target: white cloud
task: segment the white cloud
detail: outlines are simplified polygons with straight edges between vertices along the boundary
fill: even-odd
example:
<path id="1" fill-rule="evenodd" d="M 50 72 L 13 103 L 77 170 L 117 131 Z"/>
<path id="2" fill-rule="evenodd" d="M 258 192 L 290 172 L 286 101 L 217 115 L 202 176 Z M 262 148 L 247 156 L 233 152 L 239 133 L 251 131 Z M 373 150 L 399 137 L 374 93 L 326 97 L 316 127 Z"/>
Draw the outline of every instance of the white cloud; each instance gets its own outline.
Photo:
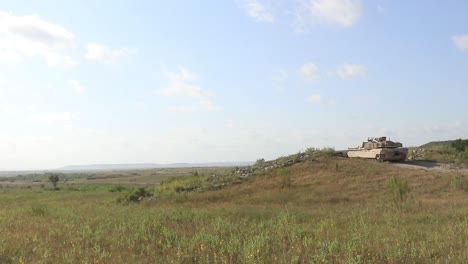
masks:
<path id="1" fill-rule="evenodd" d="M 247 15 L 261 22 L 273 23 L 275 21 L 275 17 L 272 13 L 271 11 L 271 7 L 262 1 L 260 0 L 244 0 L 244 5 Z"/>
<path id="2" fill-rule="evenodd" d="M 367 70 L 364 66 L 353 64 L 344 64 L 337 68 L 336 74 L 341 78 L 344 79 L 348 79 L 356 77 L 362 77 L 366 75 L 367 74 Z"/>
<path id="3" fill-rule="evenodd" d="M 452 36 L 452 40 L 458 49 L 462 51 L 468 51 L 468 35 L 455 35 L 457 36 Z"/>
<path id="4" fill-rule="evenodd" d="M 208 99 L 212 96 L 200 87 L 189 82 L 198 80 L 197 75 L 185 69 L 181 69 L 180 73 L 172 72 L 166 72 L 165 75 L 170 81 L 170 86 L 161 90 L 164 95 L 173 96 L 181 96 L 199 98 L 197 99 L 204 100 Z"/>
<path id="5" fill-rule="evenodd" d="M 82 85 L 76 80 L 70 80 L 70 83 L 74 91 L 78 93 L 84 93 L 86 89 L 83 85 Z"/>
<path id="6" fill-rule="evenodd" d="M 85 57 L 88 59 L 97 61 L 104 64 L 112 64 L 116 63 L 119 59 L 130 55 L 138 51 L 135 49 L 122 48 L 120 49 L 112 49 L 100 44 L 94 43 L 89 43 L 87 46 L 87 51 Z"/>
<path id="7" fill-rule="evenodd" d="M 315 94 L 313 95 L 307 96 L 306 99 L 308 102 L 315 103 L 322 103 L 322 99 L 321 95 L 317 94 Z"/>
<path id="8" fill-rule="evenodd" d="M 335 103 L 335 101 L 331 99 L 325 98 L 324 98 L 319 94 L 313 94 L 306 97 L 306 101 L 310 103 L 317 104 L 330 105 L 334 105 Z"/>
<path id="9" fill-rule="evenodd" d="M 326 23 L 349 27 L 354 25 L 362 14 L 362 5 L 360 0 L 309 0 L 308 7 L 313 16 L 320 21 Z"/>
<path id="10" fill-rule="evenodd" d="M 49 66 L 72 66 L 78 63 L 64 52 L 74 46 L 74 34 L 69 31 L 62 26 L 45 21 L 37 15 L 21 16 L 17 16 L 7 12 L 0 10 L 0 63 L 14 64 L 22 62 L 25 58 L 40 57 L 44 59 Z"/>
<path id="11" fill-rule="evenodd" d="M 179 72 L 165 72 L 165 76 L 169 79 L 169 86 L 160 90 L 161 93 L 166 96 L 170 96 L 187 97 L 197 99 L 199 105 L 195 107 L 192 106 L 188 107 L 174 107 L 170 109 L 173 112 L 193 112 L 201 108 L 203 109 L 212 110 L 216 108 L 214 104 L 211 100 L 212 94 L 208 92 L 199 86 L 192 83 L 197 80 L 198 80 L 198 76 L 195 74 L 187 70 L 182 68 Z"/>
<path id="12" fill-rule="evenodd" d="M 318 74 L 318 68 L 315 64 L 311 63 L 307 63 L 303 65 L 302 65 L 298 72 L 301 77 L 305 80 L 309 80 L 310 81 L 318 79 L 319 75 Z"/>
<path id="13" fill-rule="evenodd" d="M 42 113 L 39 113 L 32 116 L 32 120 L 36 122 L 49 124 L 56 123 L 64 123 L 71 122 L 73 119 L 72 114 L 69 112 L 46 112 Z"/>

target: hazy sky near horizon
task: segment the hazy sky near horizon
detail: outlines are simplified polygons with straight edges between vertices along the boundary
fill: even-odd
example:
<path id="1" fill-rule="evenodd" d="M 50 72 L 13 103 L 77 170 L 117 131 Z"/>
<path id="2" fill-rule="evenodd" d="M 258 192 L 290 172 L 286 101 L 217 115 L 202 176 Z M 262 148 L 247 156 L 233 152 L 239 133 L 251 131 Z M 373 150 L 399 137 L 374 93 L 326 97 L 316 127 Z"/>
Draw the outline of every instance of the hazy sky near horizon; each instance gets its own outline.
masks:
<path id="1" fill-rule="evenodd" d="M 0 169 L 42 169 L 74 164 L 153 162 L 157 163 L 192 162 L 242 161 L 276 157 L 297 152 L 308 147 L 333 147 L 340 149 L 358 145 L 369 136 L 388 136 L 407 145 L 418 145 L 431 141 L 468 137 L 468 1 L 314 0 L 297 0 L 109 1 L 46 1 L 0 0 Z"/>

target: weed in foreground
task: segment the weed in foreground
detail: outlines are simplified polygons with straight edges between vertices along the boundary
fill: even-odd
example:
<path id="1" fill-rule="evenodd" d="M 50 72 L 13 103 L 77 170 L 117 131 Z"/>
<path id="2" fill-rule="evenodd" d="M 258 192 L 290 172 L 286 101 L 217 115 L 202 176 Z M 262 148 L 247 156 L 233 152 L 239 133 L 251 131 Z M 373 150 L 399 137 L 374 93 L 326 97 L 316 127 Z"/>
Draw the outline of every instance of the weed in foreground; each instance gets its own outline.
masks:
<path id="1" fill-rule="evenodd" d="M 48 206 L 47 206 L 43 204 L 34 204 L 32 205 L 31 206 L 31 211 L 32 215 L 37 216 L 43 216 L 47 215 L 49 211 Z"/>
<path id="2" fill-rule="evenodd" d="M 396 210 L 401 211 L 402 211 L 404 202 L 405 202 L 407 198 L 407 194 L 408 194 L 410 190 L 408 186 L 408 184 L 406 180 L 399 180 L 397 177 L 393 176 L 387 181 L 387 189 L 392 203 Z"/>
<path id="3" fill-rule="evenodd" d="M 464 176 L 466 175 L 460 174 L 456 174 L 452 179 L 452 185 L 453 185 L 455 189 L 460 189 L 466 192 L 468 192 L 468 178 Z"/>

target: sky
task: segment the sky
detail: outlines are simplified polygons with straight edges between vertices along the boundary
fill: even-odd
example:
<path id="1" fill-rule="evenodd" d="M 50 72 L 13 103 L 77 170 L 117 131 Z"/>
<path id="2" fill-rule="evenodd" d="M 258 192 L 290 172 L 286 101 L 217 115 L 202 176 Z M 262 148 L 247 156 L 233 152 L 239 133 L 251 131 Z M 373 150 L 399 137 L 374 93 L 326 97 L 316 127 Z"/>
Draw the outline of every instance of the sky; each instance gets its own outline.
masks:
<path id="1" fill-rule="evenodd" d="M 253 161 L 259 158 L 271 159 L 313 147 L 332 147 L 340 149 L 356 146 L 371 136 L 387 136 L 408 146 L 416 146 L 431 141 L 468 137 L 468 1 L 404 0 L 262 0 L 139 1 L 109 0 L 52 1 L 0 0 L 0 169 L 50 169 L 73 164 Z"/>

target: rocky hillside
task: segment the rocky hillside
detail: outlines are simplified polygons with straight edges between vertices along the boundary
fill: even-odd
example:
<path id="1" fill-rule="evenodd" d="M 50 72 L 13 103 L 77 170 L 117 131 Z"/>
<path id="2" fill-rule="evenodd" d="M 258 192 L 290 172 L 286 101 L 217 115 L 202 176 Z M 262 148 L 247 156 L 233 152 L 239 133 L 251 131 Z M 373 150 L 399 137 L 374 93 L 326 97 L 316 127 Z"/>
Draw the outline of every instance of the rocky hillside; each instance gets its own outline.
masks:
<path id="1" fill-rule="evenodd" d="M 336 152 L 332 149 L 320 149 L 310 148 L 295 154 L 279 158 L 274 160 L 266 161 L 263 159 L 258 159 L 255 164 L 250 166 L 236 167 L 232 170 L 228 170 L 223 173 L 203 174 L 199 174 L 195 171 L 193 175 L 173 178 L 166 181 L 163 181 L 158 189 L 159 192 L 178 192 L 176 193 L 197 191 L 216 190 L 228 186 L 241 183 L 246 179 L 254 175 L 276 169 L 289 167 L 295 164 L 311 162 L 317 161 L 318 158 L 326 156 L 333 156 Z"/>

